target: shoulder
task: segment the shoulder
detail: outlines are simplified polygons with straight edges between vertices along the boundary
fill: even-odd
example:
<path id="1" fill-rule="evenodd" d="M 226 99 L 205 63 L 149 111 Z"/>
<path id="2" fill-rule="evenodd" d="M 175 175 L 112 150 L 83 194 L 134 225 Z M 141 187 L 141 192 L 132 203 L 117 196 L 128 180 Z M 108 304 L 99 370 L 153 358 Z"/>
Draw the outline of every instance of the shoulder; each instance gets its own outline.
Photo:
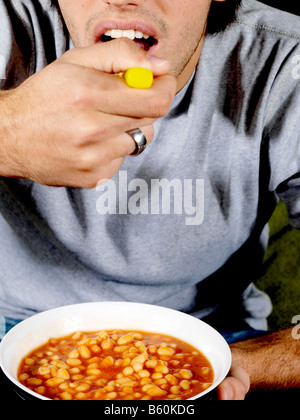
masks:
<path id="1" fill-rule="evenodd" d="M 235 124 L 241 124 L 240 129 L 248 132 L 261 134 L 261 130 L 271 123 L 278 128 L 283 121 L 283 115 L 287 123 L 292 117 L 295 122 L 300 110 L 300 17 L 274 9 L 255 0 L 243 0 L 235 22 L 223 32 L 216 35 L 208 35 L 200 59 L 199 67 L 198 86 L 203 87 L 202 77 L 210 87 L 210 91 L 218 103 L 218 108 L 231 121 Z"/>
<path id="2" fill-rule="evenodd" d="M 248 75 L 260 75 L 264 72 L 269 74 L 269 78 L 275 77 L 282 73 L 282 66 L 285 64 L 293 65 L 293 56 L 298 55 L 300 48 L 300 17 L 292 14 L 281 11 L 255 0 L 243 0 L 240 8 L 238 11 L 235 22 L 223 32 L 215 35 L 209 35 L 206 40 L 210 51 L 218 51 L 219 57 L 227 62 L 232 62 L 232 58 L 241 67 L 241 71 Z"/>
<path id="3" fill-rule="evenodd" d="M 234 75 L 240 80 L 240 85 L 244 91 L 249 89 L 259 95 L 259 90 L 269 93 L 284 89 L 287 85 L 293 90 L 299 87 L 300 37 L 300 17 L 274 8 L 255 0 L 243 0 L 234 23 L 222 33 L 211 37 L 208 41 L 209 48 L 219 52 L 219 56 L 224 65 L 223 69 L 227 69 L 231 81 Z"/>
<path id="4" fill-rule="evenodd" d="M 0 0 L 0 55 L 2 64 L 1 69 L 2 76 L 0 82 L 0 88 L 6 88 L 15 87 L 31 75 L 41 69 L 64 53 L 69 47 L 69 38 L 66 32 L 58 9 L 54 4 L 52 0 Z"/>
<path id="5" fill-rule="evenodd" d="M 31 15 L 34 15 L 53 13 L 56 9 L 53 5 L 51 0 L 37 0 L 33 1 L 29 0 L 0 0 L 0 19 L 3 20 L 8 19 L 13 20 L 11 19 L 19 18 L 25 22 L 26 22 Z"/>
<path id="6" fill-rule="evenodd" d="M 267 36 L 271 39 L 300 42 L 300 16 L 285 12 L 267 5 L 255 0 L 243 0 L 238 13 L 235 26 L 239 27 L 243 30 L 247 30 L 259 36 L 263 35 Z"/>
<path id="7" fill-rule="evenodd" d="M 244 38 L 249 47 L 248 52 L 250 56 L 251 47 L 256 60 L 252 60 L 253 64 L 252 71 L 256 74 L 255 66 L 261 74 L 261 68 L 269 70 L 270 88 L 267 111 L 266 122 L 275 110 L 279 108 L 280 117 L 286 114 L 288 108 L 294 113 L 299 111 L 299 105 L 300 57 L 300 16 L 285 12 L 266 5 L 255 0 L 243 0 L 241 8 L 237 17 L 236 26 L 241 38 Z M 286 107 L 285 111 L 282 110 Z"/>
<path id="8" fill-rule="evenodd" d="M 15 28 L 22 26 L 29 28 L 38 29 L 39 27 L 46 30 L 52 28 L 53 31 L 62 30 L 63 24 L 60 12 L 58 7 L 53 0 L 0 0 L 0 22 L 8 25 L 9 24 L 11 28 L 11 32 L 15 32 Z M 5 36 L 5 32 L 1 29 L 0 34 Z"/>

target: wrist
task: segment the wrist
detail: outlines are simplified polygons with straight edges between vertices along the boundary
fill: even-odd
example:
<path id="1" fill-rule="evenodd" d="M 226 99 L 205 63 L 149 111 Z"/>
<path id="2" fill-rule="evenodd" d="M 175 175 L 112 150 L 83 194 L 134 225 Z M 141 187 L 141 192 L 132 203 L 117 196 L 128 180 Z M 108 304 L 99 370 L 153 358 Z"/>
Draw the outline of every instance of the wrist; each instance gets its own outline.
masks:
<path id="1" fill-rule="evenodd" d="M 266 391 L 292 388 L 296 388 L 300 387 L 300 366 L 299 364 L 300 342 L 292 338 L 290 329 L 286 330 L 230 345 L 233 360 L 238 364 L 249 374 L 251 384 L 250 391 L 262 390 Z"/>
<path id="2" fill-rule="evenodd" d="M 274 381 L 275 381 L 274 375 L 272 371 L 272 367 L 271 370 L 268 365 L 270 361 L 266 360 L 266 355 L 264 350 L 260 346 L 256 346 L 252 340 L 247 341 L 233 344 L 230 346 L 232 354 L 232 360 L 244 369 L 248 373 L 250 380 L 250 388 L 249 392 L 255 391 L 259 391 L 268 390 L 276 388 Z"/>
<path id="3" fill-rule="evenodd" d="M 0 94 L 0 176 L 7 177 L 23 177 L 23 174 L 21 170 L 21 165 L 18 158 L 19 154 L 18 147 L 20 137 L 24 138 L 24 126 L 22 130 L 18 129 L 19 124 L 19 116 L 17 108 L 15 104 L 14 94 L 15 90 L 11 90 L 9 91 L 1 91 Z M 18 132 L 23 134 L 17 134 Z"/>

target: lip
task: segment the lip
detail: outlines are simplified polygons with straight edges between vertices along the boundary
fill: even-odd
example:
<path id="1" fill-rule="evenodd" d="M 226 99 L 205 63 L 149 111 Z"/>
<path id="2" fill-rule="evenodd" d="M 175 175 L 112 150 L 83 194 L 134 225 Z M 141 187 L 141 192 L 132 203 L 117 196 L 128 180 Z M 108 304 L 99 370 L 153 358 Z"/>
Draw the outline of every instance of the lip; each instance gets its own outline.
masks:
<path id="1" fill-rule="evenodd" d="M 128 21 L 122 20 L 123 21 L 117 20 L 107 20 L 97 24 L 94 31 L 94 42 L 97 43 L 101 42 L 100 39 L 103 34 L 109 29 L 130 30 L 134 30 L 139 31 L 155 38 L 156 42 L 150 49 L 147 53 L 152 53 L 157 47 L 159 43 L 157 32 L 151 25 L 144 23 L 140 21 L 126 20 Z"/>

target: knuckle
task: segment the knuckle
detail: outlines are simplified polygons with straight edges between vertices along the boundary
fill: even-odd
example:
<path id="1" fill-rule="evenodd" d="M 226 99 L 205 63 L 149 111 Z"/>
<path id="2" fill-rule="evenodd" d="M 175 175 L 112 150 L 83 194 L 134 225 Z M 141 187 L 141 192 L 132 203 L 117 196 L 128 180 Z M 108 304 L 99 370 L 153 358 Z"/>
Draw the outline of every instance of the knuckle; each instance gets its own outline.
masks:
<path id="1" fill-rule="evenodd" d="M 77 170 L 82 173 L 89 174 L 92 178 L 100 168 L 105 166 L 108 162 L 110 160 L 109 156 L 109 152 L 104 148 L 89 146 L 78 150 L 76 162 Z"/>
<path id="2" fill-rule="evenodd" d="M 161 92 L 153 99 L 152 103 L 153 117 L 158 118 L 166 115 L 168 112 L 170 108 L 173 99 L 173 95 L 171 93 L 167 92 Z"/>
<path id="3" fill-rule="evenodd" d="M 97 160 L 94 154 L 93 154 L 89 152 L 81 152 L 77 160 L 77 165 L 78 169 L 82 172 L 91 172 L 96 168 L 97 164 Z"/>
<path id="4" fill-rule="evenodd" d="M 73 88 L 71 93 L 69 97 L 70 98 L 71 106 L 81 108 L 81 107 L 85 107 L 87 104 L 87 97 L 86 90 L 83 86 L 82 84 L 77 84 L 77 86 Z"/>
<path id="5" fill-rule="evenodd" d="M 77 140 L 77 146 L 87 146 L 99 143 L 100 141 L 109 137 L 109 133 L 111 129 L 108 125 L 103 122 L 100 123 L 91 118 L 87 117 L 82 117 L 78 119 L 76 124 L 74 128 Z"/>

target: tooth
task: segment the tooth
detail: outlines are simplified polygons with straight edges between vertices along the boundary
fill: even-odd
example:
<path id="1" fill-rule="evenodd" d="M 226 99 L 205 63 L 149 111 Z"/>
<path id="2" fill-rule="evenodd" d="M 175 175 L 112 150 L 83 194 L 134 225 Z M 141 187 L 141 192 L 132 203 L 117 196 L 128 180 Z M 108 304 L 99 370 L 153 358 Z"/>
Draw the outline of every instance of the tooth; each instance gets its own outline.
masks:
<path id="1" fill-rule="evenodd" d="M 113 38 L 121 38 L 123 35 L 123 31 L 121 30 L 116 29 L 112 29 L 110 37 L 111 36 Z"/>
<path id="2" fill-rule="evenodd" d="M 128 38 L 132 40 L 136 39 L 140 39 L 144 38 L 146 41 L 150 36 L 139 31 L 132 30 L 128 30 L 110 29 L 112 30 L 107 30 L 104 34 L 104 35 L 115 39 L 118 38 L 124 37 Z"/>
<path id="3" fill-rule="evenodd" d="M 135 38 L 139 39 L 143 38 L 143 33 L 139 31 L 136 31 L 135 36 Z"/>
<path id="4" fill-rule="evenodd" d="M 135 36 L 135 31 L 133 30 L 124 30 L 123 33 L 123 37 L 130 38 L 128 39 L 134 40 Z"/>

